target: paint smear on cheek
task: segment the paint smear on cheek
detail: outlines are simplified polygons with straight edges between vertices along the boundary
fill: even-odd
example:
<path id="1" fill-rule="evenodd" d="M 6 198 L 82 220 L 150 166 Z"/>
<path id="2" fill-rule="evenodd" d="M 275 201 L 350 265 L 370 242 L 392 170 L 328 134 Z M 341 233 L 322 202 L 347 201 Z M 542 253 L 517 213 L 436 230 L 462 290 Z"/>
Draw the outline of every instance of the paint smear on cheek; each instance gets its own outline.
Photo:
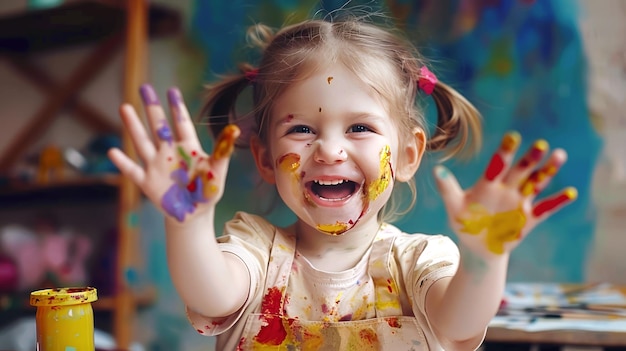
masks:
<path id="1" fill-rule="evenodd" d="M 462 218 L 457 220 L 461 225 L 461 231 L 468 234 L 475 235 L 485 232 L 485 240 L 488 250 L 494 253 L 499 254 L 504 253 L 504 243 L 519 240 L 523 228 L 526 223 L 526 217 L 521 208 L 494 214 L 489 213 L 483 206 L 476 204 L 469 208 L 470 214 L 469 218 Z"/>
<path id="2" fill-rule="evenodd" d="M 366 196 L 368 200 L 373 201 L 379 196 L 387 189 L 393 178 L 393 173 L 391 163 L 391 156 L 390 147 L 387 145 L 380 151 L 379 156 L 380 161 L 379 166 L 379 178 L 374 181 L 367 187 L 366 192 Z"/>
<path id="3" fill-rule="evenodd" d="M 279 158 L 276 162 L 278 169 L 285 172 L 291 173 L 297 176 L 296 171 L 300 166 L 300 159 L 301 159 L 300 155 L 293 153 L 287 153 Z"/>

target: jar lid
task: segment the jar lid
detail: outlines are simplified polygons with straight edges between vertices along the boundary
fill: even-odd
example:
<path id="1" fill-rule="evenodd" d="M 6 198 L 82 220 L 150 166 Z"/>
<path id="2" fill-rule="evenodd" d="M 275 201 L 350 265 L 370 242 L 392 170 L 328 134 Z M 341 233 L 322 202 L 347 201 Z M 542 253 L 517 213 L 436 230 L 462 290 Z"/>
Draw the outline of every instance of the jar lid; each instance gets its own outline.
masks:
<path id="1" fill-rule="evenodd" d="M 72 305 L 93 302 L 97 300 L 97 292 L 96 288 L 90 287 L 69 287 L 65 288 L 57 288 L 45 289 L 31 292 L 30 299 L 30 306 L 53 306 Z"/>

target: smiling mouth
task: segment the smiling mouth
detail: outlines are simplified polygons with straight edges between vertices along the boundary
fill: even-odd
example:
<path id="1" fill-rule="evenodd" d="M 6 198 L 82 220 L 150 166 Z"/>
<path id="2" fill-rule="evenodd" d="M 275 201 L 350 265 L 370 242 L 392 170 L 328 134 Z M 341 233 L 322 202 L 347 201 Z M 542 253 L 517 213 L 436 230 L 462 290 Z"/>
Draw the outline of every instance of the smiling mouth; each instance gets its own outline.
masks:
<path id="1" fill-rule="evenodd" d="M 339 180 L 315 180 L 308 183 L 307 186 L 310 192 L 320 199 L 326 201 L 335 202 L 345 200 L 351 197 L 354 193 L 358 191 L 359 186 L 356 182 L 344 179 Z"/>

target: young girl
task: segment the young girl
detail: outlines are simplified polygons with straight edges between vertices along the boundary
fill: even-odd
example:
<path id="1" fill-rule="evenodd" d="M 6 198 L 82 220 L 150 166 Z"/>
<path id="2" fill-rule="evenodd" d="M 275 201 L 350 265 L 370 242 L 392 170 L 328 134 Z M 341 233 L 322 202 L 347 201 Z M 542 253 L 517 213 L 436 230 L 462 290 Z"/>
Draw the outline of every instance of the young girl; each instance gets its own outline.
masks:
<path id="1" fill-rule="evenodd" d="M 415 201 L 414 177 L 425 151 L 445 151 L 448 158 L 468 146 L 477 148 L 481 140 L 479 113 L 457 91 L 437 80 L 407 41 L 390 31 L 361 20 L 329 21 L 310 20 L 273 32 L 259 24 L 250 33 L 264 51 L 258 68 L 246 66 L 241 74 L 228 77 L 210 88 L 203 112 L 209 119 L 212 132 L 218 135 L 212 155 L 204 154 L 178 89 L 168 90 L 173 131 L 153 89 L 147 84 L 140 89 L 152 133 L 146 132 L 131 105 L 122 105 L 120 113 L 144 165 L 137 164 L 119 150 L 110 150 L 110 157 L 126 177 L 130 177 L 165 214 L 170 273 L 194 327 L 203 335 L 217 335 L 217 350 L 474 350 L 482 343 L 487 325 L 497 310 L 502 296 L 510 253 L 534 226 L 577 197 L 573 187 L 538 202 L 534 200 L 566 160 L 566 153 L 558 148 L 548 156 L 548 143 L 539 139 L 518 161 L 512 162 L 521 138 L 514 132 L 505 135 L 481 179 L 471 188 L 463 191 L 451 173 L 439 165 L 434 170 L 451 226 L 459 238 L 459 248 L 445 235 L 405 234 L 389 223 L 388 215 L 399 212 L 391 193 L 407 183 Z M 228 222 L 217 240 L 214 225 L 215 207 L 222 196 L 230 155 L 236 144 L 250 148 L 262 180 L 274 185 L 283 201 L 298 217 L 289 227 L 276 227 L 261 217 L 241 212 Z M 438 111 L 437 128 L 428 137 L 423 112 L 416 107 L 418 97 L 433 97 Z M 237 98 L 246 87 L 253 90 L 253 110 L 240 117 L 235 108 Z"/>

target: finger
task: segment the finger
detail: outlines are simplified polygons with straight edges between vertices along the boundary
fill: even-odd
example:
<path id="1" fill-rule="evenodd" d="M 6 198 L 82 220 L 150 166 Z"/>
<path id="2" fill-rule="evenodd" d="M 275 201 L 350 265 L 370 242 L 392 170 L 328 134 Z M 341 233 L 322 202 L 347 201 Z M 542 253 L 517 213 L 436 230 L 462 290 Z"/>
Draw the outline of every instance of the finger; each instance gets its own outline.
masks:
<path id="1" fill-rule="evenodd" d="M 118 148 L 112 148 L 107 153 L 109 158 L 120 171 L 123 175 L 128 177 L 137 185 L 141 187 L 141 184 L 143 184 L 145 177 L 145 173 L 142 167 L 141 167 L 130 158 Z"/>
<path id="2" fill-rule="evenodd" d="M 567 153 L 562 149 L 555 149 L 550 156 L 550 157 L 542 167 L 532 172 L 520 187 L 520 192 L 525 196 L 535 196 L 542 191 L 548 185 L 560 168 L 567 160 Z"/>
<path id="3" fill-rule="evenodd" d="M 536 220 L 541 221 L 548 217 L 552 214 L 559 210 L 566 205 L 572 202 L 577 198 L 578 194 L 576 188 L 572 187 L 566 188 L 558 194 L 552 196 L 542 200 L 535 204 L 532 210 L 532 213 Z"/>
<path id="4" fill-rule="evenodd" d="M 133 106 L 129 104 L 122 104 L 120 108 L 120 115 L 128 133 L 139 156 L 144 162 L 146 162 L 152 159 L 156 153 L 156 150 L 152 141 L 148 135 L 144 126 L 137 114 Z"/>
<path id="5" fill-rule="evenodd" d="M 522 137 L 516 132 L 512 131 L 505 134 L 503 137 L 499 148 L 492 157 L 485 171 L 484 178 L 486 181 L 491 182 L 501 179 L 505 175 L 505 170 L 509 167 L 518 148 Z"/>
<path id="6" fill-rule="evenodd" d="M 434 166 L 434 172 L 436 183 L 447 211 L 449 213 L 456 213 L 463 200 L 464 193 L 455 176 L 445 167 L 441 165 Z"/>
<path id="7" fill-rule="evenodd" d="M 535 167 L 545 156 L 549 149 L 549 145 L 546 140 L 541 139 L 534 142 L 524 155 L 509 171 L 506 175 L 503 181 L 506 186 L 517 187 L 528 177 Z"/>
<path id="8" fill-rule="evenodd" d="M 177 136 L 179 140 L 189 144 L 193 148 L 200 148 L 200 143 L 198 139 L 196 130 L 191 120 L 189 113 L 179 89 L 175 87 L 168 89 L 167 96 L 169 105 Z"/>
<path id="9" fill-rule="evenodd" d="M 235 125 L 230 124 L 225 127 L 216 140 L 213 153 L 209 160 L 209 169 L 205 169 L 202 165 L 198 168 L 198 172 L 197 176 L 201 177 L 205 197 L 209 198 L 214 196 L 219 189 L 215 187 L 217 177 L 219 181 L 224 181 L 227 173 L 230 157 L 234 149 L 234 145 L 237 138 L 240 134 L 240 129 Z"/>
<path id="10" fill-rule="evenodd" d="M 153 87 L 149 84 L 145 84 L 140 87 L 140 94 L 143 102 L 149 125 L 155 141 L 155 145 L 159 148 L 165 145 L 172 147 L 174 142 L 173 138 L 173 134 L 164 111 L 162 107 L 159 99 Z"/>

